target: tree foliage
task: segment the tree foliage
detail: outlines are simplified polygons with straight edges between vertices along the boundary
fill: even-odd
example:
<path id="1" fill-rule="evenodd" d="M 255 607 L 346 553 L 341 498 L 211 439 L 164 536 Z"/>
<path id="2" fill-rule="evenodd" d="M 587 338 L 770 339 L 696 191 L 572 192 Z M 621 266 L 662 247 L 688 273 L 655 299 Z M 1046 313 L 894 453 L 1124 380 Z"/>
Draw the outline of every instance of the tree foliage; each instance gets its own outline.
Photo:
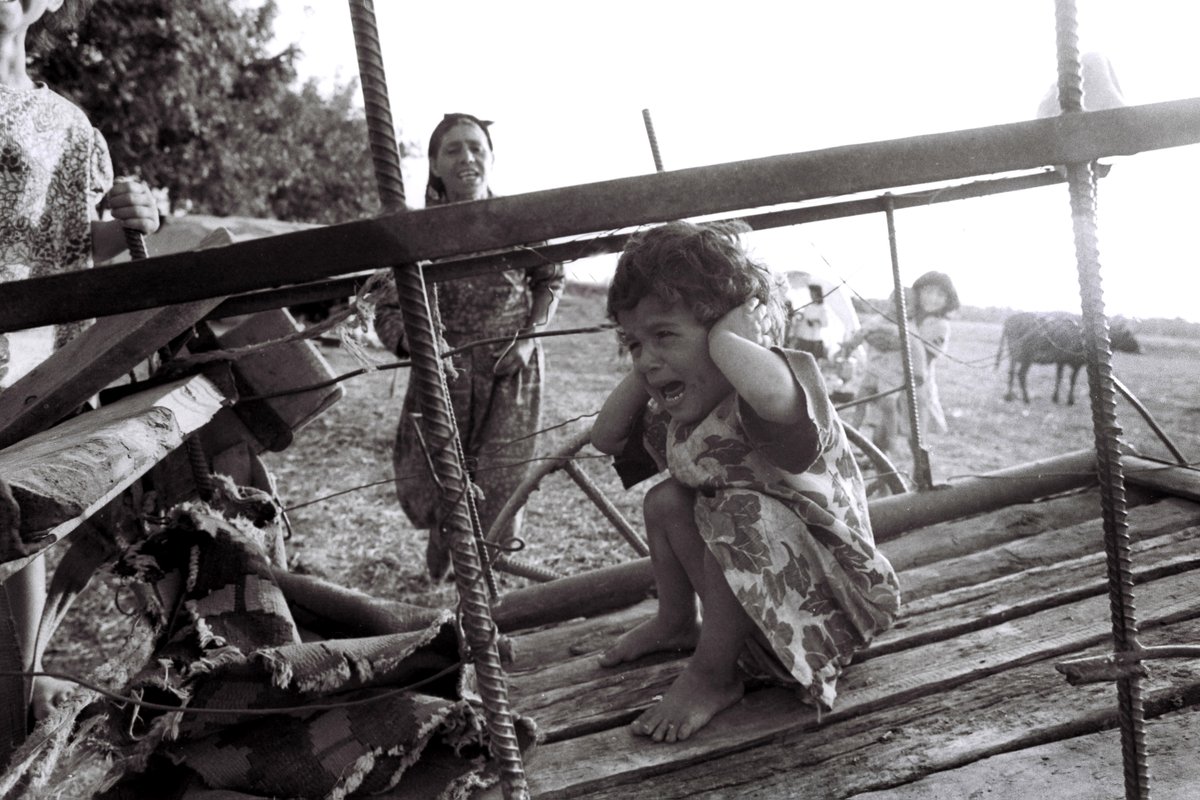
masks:
<path id="1" fill-rule="evenodd" d="M 136 174 L 152 186 L 169 188 L 172 202 L 202 213 L 252 216 L 325 223 L 360 218 L 378 211 L 364 115 L 355 105 L 356 83 L 337 86 L 329 97 L 322 96 L 313 81 L 296 89 L 295 46 L 271 54 L 272 25 L 278 8 L 273 0 L 252 8 L 225 0 L 99 0 L 76 32 L 30 54 L 38 77 L 80 105 L 108 140 L 117 174 Z"/>

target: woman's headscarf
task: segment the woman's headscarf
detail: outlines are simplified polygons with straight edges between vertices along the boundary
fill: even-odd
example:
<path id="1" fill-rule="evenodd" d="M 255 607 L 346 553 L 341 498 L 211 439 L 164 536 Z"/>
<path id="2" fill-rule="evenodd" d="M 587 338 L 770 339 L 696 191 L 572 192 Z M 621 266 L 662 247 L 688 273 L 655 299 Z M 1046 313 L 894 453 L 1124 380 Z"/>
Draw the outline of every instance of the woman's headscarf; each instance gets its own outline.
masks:
<path id="1" fill-rule="evenodd" d="M 430 163 L 425 196 L 426 206 L 446 204 L 448 200 L 444 183 L 433 171 L 433 162 L 436 157 L 447 132 L 459 123 L 472 123 L 484 133 L 489 149 L 494 152 L 489 127 L 493 121 L 480 119 L 472 115 L 464 113 L 447 113 L 432 132 L 427 151 L 427 155 Z"/>

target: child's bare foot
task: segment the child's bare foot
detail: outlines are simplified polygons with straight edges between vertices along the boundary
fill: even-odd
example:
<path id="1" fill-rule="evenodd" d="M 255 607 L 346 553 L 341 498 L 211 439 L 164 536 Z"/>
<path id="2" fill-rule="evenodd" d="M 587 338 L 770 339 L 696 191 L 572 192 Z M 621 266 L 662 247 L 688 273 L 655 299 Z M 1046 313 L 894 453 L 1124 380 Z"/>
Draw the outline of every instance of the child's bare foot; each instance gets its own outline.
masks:
<path id="1" fill-rule="evenodd" d="M 641 623 L 621 636 L 614 645 L 603 653 L 600 658 L 600 665 L 606 667 L 633 660 L 650 653 L 663 651 L 682 650 L 690 650 L 696 646 L 699 635 L 699 622 L 684 625 L 668 624 L 657 616 Z"/>
<path id="2" fill-rule="evenodd" d="M 48 716 L 52 710 L 64 700 L 70 691 L 77 685 L 67 680 L 49 676 L 41 675 L 33 678 L 31 701 L 31 707 L 33 719 L 39 721 Z"/>
<path id="3" fill-rule="evenodd" d="M 651 737 L 654 741 L 671 743 L 684 740 L 706 725 L 716 714 L 739 701 L 743 696 L 744 688 L 740 679 L 728 684 L 715 683 L 690 665 L 670 687 L 661 701 L 643 713 L 630 726 L 635 734 Z"/>

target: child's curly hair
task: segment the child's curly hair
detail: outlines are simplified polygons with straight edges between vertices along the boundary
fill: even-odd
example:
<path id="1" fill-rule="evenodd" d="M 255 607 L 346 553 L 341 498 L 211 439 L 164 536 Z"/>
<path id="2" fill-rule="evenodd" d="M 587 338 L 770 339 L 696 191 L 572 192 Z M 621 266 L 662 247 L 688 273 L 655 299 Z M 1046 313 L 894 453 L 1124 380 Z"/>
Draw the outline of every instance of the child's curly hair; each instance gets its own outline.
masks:
<path id="1" fill-rule="evenodd" d="M 621 254 L 608 293 L 607 315 L 615 321 L 618 313 L 633 310 L 644 297 L 653 296 L 665 304 L 683 303 L 703 326 L 710 326 L 731 310 L 753 297 L 768 310 L 770 322 L 769 339 L 777 344 L 783 340 L 786 290 L 781 278 L 750 256 L 738 237 L 752 230 L 743 222 L 692 223 L 680 220 L 644 231 L 633 238 Z"/>

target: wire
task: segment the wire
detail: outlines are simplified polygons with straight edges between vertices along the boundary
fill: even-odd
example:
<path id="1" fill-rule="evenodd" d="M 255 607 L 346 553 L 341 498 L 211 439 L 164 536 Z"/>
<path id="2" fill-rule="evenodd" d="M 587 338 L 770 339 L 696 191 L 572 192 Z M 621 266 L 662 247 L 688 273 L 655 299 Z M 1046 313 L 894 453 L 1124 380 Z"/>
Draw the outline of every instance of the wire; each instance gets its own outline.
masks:
<path id="1" fill-rule="evenodd" d="M 0 670 L 0 675 L 31 677 L 52 677 L 78 684 L 111 700 L 135 706 L 140 709 L 177 713 L 204 715 L 224 715 L 266 716 L 284 713 L 329 710 L 371 703 L 392 696 L 413 691 L 436 681 L 463 667 L 463 662 L 458 661 L 432 675 L 402 687 L 394 688 L 363 698 L 332 703 L 320 703 L 295 706 L 278 706 L 266 708 L 219 708 L 176 706 L 148 701 L 129 695 L 124 695 L 69 673 L 44 670 L 36 671 L 14 671 Z"/>

